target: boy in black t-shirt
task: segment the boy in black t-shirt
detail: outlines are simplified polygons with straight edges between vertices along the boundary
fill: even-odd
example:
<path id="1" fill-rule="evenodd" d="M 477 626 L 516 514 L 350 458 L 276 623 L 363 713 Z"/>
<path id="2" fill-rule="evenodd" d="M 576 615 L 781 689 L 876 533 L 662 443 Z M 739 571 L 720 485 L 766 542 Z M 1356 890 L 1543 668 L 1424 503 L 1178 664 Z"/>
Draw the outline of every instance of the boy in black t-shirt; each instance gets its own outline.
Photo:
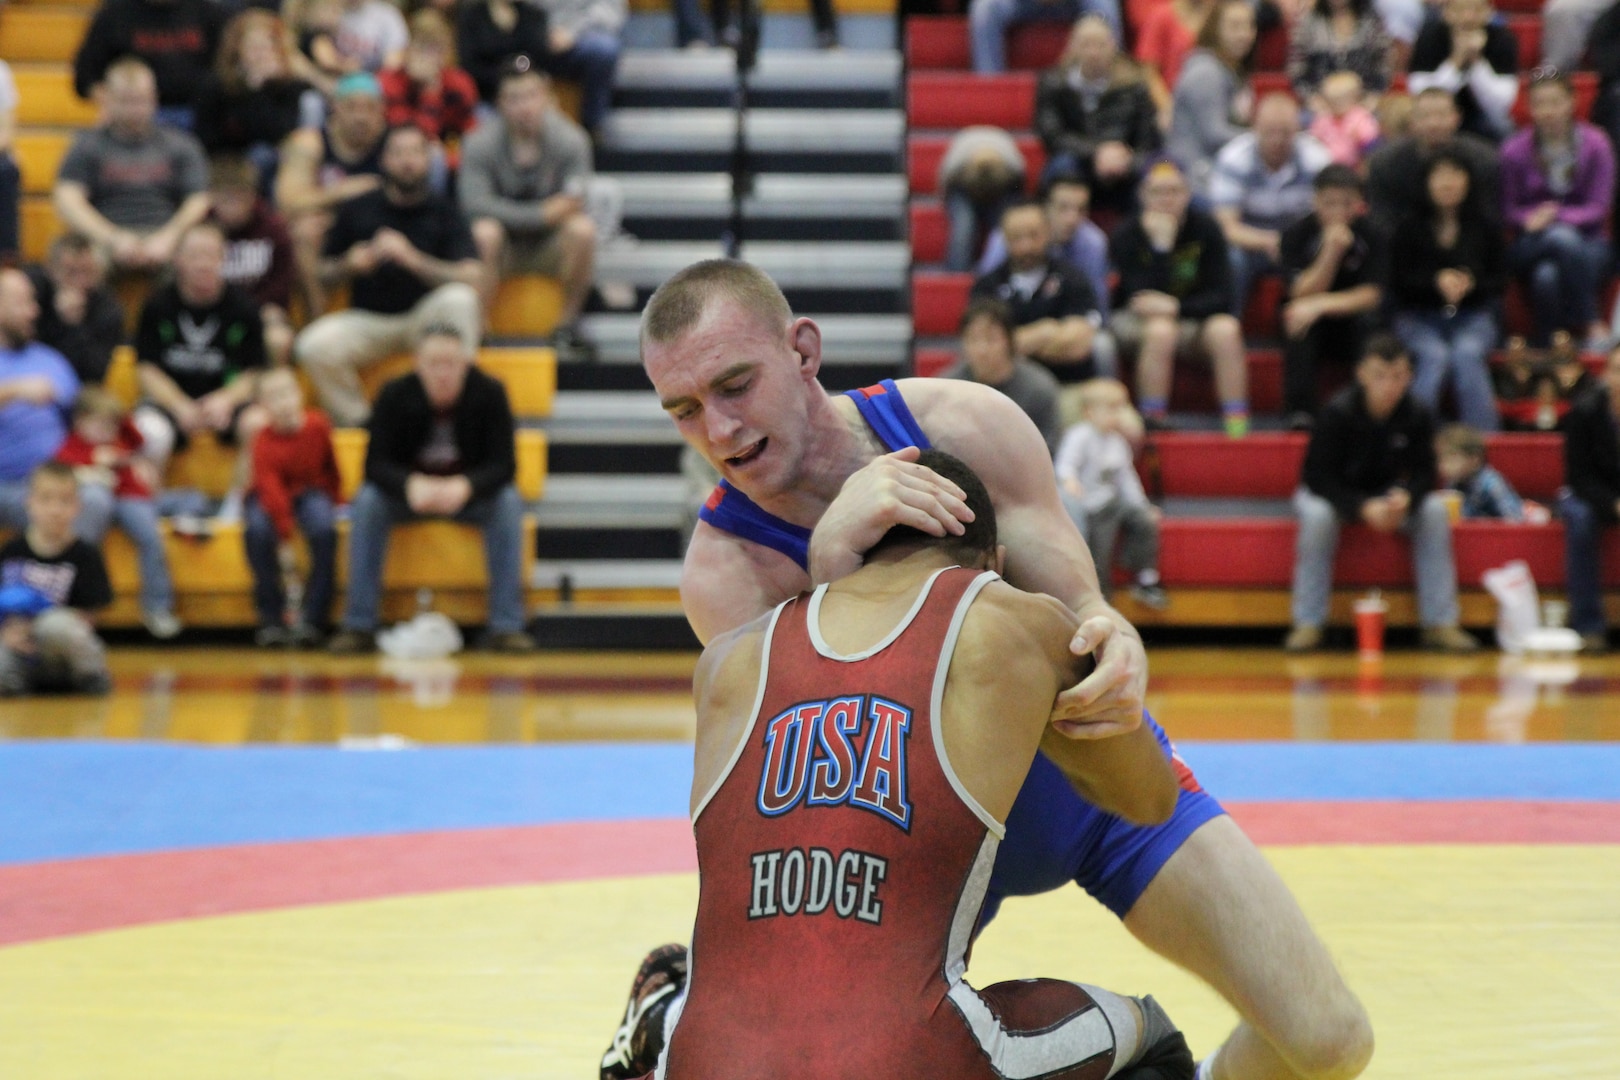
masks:
<path id="1" fill-rule="evenodd" d="M 224 279 L 226 240 L 218 225 L 206 222 L 188 228 L 177 248 L 174 282 L 154 292 L 143 309 L 135 341 L 142 400 L 133 417 L 144 441 L 143 452 L 162 472 L 175 448 L 183 448 L 190 436 L 207 430 L 224 442 L 248 448 L 265 423 L 263 410 L 253 405 L 258 373 L 266 367 L 263 324 L 258 305 Z M 246 487 L 250 463 L 246 453 L 240 455 L 223 516 L 239 515 L 241 493 Z"/>
<path id="2" fill-rule="evenodd" d="M 0 546 L 0 697 L 50 690 L 102 694 L 111 688 L 104 647 L 87 616 L 109 604 L 113 597 L 101 553 L 74 535 L 73 524 L 79 510 L 78 486 L 71 465 L 51 461 L 37 468 L 32 476 L 27 500 L 28 526 L 23 534 Z"/>

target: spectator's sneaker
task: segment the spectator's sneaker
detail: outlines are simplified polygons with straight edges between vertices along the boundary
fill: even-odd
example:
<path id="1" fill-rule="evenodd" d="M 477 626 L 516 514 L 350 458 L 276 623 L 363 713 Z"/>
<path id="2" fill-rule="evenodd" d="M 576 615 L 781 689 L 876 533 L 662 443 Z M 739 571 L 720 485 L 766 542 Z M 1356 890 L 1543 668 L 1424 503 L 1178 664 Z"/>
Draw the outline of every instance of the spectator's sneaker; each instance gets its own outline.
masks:
<path id="1" fill-rule="evenodd" d="M 173 639 L 181 633 L 183 625 L 172 611 L 153 611 L 143 611 L 141 618 L 143 626 L 151 636 L 158 640 L 165 641 Z"/>
<path id="2" fill-rule="evenodd" d="M 664 1026 L 669 1007 L 677 1000 L 685 986 L 688 970 L 688 950 L 684 945 L 670 944 L 655 948 L 643 961 L 633 981 L 624 1018 L 601 1062 L 600 1080 L 629 1080 L 645 1076 L 655 1068 L 664 1046 Z"/>
<path id="3" fill-rule="evenodd" d="M 551 345 L 559 355 L 559 359 L 569 359 L 581 362 L 593 362 L 596 358 L 596 348 L 593 342 L 583 336 L 575 324 L 557 327 L 551 336 Z"/>
<path id="4" fill-rule="evenodd" d="M 1462 654 L 1477 652 L 1480 648 L 1480 643 L 1469 633 L 1456 626 L 1426 627 L 1421 632 L 1421 646 L 1427 649 L 1449 653 Z"/>
<path id="5" fill-rule="evenodd" d="M 1290 431 L 1301 432 L 1310 432 L 1314 426 L 1314 417 L 1309 413 L 1301 411 L 1290 414 L 1287 420 L 1287 426 Z"/>
<path id="6" fill-rule="evenodd" d="M 530 635 L 521 631 L 493 632 L 486 633 L 480 640 L 479 647 L 485 651 L 517 655 L 533 653 L 539 647 Z"/>
<path id="7" fill-rule="evenodd" d="M 831 50 L 839 48 L 839 41 L 837 29 L 816 30 L 815 39 L 817 48 L 823 50 Z"/>
<path id="8" fill-rule="evenodd" d="M 264 648 L 280 648 L 285 647 L 291 642 L 290 634 L 286 627 L 274 624 L 268 624 L 258 628 L 254 636 L 254 642 L 257 647 Z"/>
<path id="9" fill-rule="evenodd" d="M 340 630 L 327 641 L 327 652 L 338 655 L 357 655 L 373 653 L 376 649 L 376 638 L 374 633 L 370 631 L 354 630 L 345 628 Z"/>
<path id="10" fill-rule="evenodd" d="M 1581 636 L 1581 645 L 1580 652 L 1587 655 L 1593 655 L 1606 653 L 1609 647 L 1606 633 L 1594 633 Z"/>
<path id="11" fill-rule="evenodd" d="M 1143 414 L 1143 426 L 1147 432 L 1171 432 L 1175 429 L 1168 416 L 1160 414 Z"/>
<path id="12" fill-rule="evenodd" d="M 1293 627 L 1283 643 L 1284 650 L 1293 653 L 1300 653 L 1313 651 L 1321 648 L 1323 637 L 1322 629 L 1316 626 L 1298 625 Z"/>
<path id="13" fill-rule="evenodd" d="M 292 626 L 287 632 L 287 642 L 291 647 L 299 649 L 319 649 L 326 641 L 326 637 L 319 629 L 307 623 L 299 622 Z"/>
<path id="14" fill-rule="evenodd" d="M 1162 584 L 1148 584 L 1136 583 L 1129 588 L 1128 593 L 1135 602 L 1151 610 L 1160 611 L 1166 610 L 1170 605 L 1170 599 Z"/>
<path id="15" fill-rule="evenodd" d="M 1230 438 L 1236 439 L 1246 437 L 1250 429 L 1250 420 L 1247 413 L 1225 415 L 1223 423 L 1225 434 Z"/>
<path id="16" fill-rule="evenodd" d="M 72 689 L 75 693 L 103 696 L 109 693 L 112 688 L 112 681 L 108 672 L 97 672 L 90 674 L 73 676 Z"/>
<path id="17" fill-rule="evenodd" d="M 171 520 L 171 527 L 176 535 L 193 540 L 206 540 L 211 538 L 214 532 L 212 519 L 193 514 L 175 515 Z"/>

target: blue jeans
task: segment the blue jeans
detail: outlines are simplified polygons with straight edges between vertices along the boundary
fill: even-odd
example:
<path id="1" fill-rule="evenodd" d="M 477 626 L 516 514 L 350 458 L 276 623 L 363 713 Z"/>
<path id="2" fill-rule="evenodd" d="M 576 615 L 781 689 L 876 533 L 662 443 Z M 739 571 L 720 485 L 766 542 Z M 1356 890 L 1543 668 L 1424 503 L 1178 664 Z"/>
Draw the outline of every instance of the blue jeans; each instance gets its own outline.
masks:
<path id="1" fill-rule="evenodd" d="M 1252 283 L 1256 278 L 1268 274 L 1277 274 L 1281 272 L 1279 265 L 1263 252 L 1240 248 L 1229 244 L 1228 249 L 1233 301 L 1232 314 L 1241 319 L 1246 308 Z"/>
<path id="2" fill-rule="evenodd" d="M 707 22 L 700 9 L 698 0 L 674 0 L 673 6 L 677 47 L 683 48 L 695 41 L 713 42 L 712 34 Z"/>
<path id="3" fill-rule="evenodd" d="M 1116 40 L 1123 41 L 1120 0 L 971 0 L 969 7 L 973 70 L 982 74 L 1004 73 L 1007 69 L 1006 50 L 1007 33 L 1013 26 L 1035 21 L 1072 23 L 1083 13 L 1094 13 L 1106 20 L 1113 29 Z"/>
<path id="4" fill-rule="evenodd" d="M 1302 487 L 1295 492 L 1294 507 L 1299 519 L 1292 593 L 1292 619 L 1295 626 L 1322 627 L 1327 621 L 1331 596 L 1333 563 L 1338 544 L 1341 524 L 1332 503 Z M 1456 625 L 1459 618 L 1456 577 L 1449 517 L 1445 504 L 1430 493 L 1409 512 L 1404 530 L 1410 535 L 1421 625 L 1426 628 Z"/>
<path id="5" fill-rule="evenodd" d="M 1498 338 L 1495 315 L 1488 309 L 1463 309 L 1449 318 L 1440 311 L 1408 310 L 1397 312 L 1393 325 L 1397 335 L 1413 353 L 1416 367 L 1412 390 L 1413 395 L 1436 414 L 1443 385 L 1450 381 L 1460 421 L 1482 431 L 1498 431 L 1500 423 L 1487 363 L 1488 354 Z"/>
<path id="6" fill-rule="evenodd" d="M 137 549 L 140 575 L 140 606 L 143 613 L 173 613 L 175 594 L 156 507 L 150 499 L 115 497 L 111 489 L 100 484 L 82 484 L 80 488 L 81 510 L 75 526 L 76 533 L 88 543 L 99 548 L 109 528 L 115 524 L 128 536 Z"/>
<path id="7" fill-rule="evenodd" d="M 21 178 L 19 168 L 11 154 L 0 154 L 0 257 L 15 257 L 19 251 L 20 241 L 19 209 L 21 194 Z"/>
<path id="8" fill-rule="evenodd" d="M 324 627 L 329 619 L 335 587 L 335 559 L 337 543 L 336 516 L 333 501 L 323 492 L 312 490 L 297 495 L 293 502 L 294 518 L 308 545 L 310 560 L 309 577 L 305 584 L 300 617 L 305 626 Z M 257 498 L 249 496 L 244 504 L 244 540 L 246 553 L 254 578 L 254 602 L 260 626 L 283 625 L 286 600 L 278 554 L 280 540 L 272 520 Z"/>
<path id="9" fill-rule="evenodd" d="M 522 567 L 523 504 L 514 486 L 508 485 L 491 497 L 469 502 L 452 520 L 477 526 L 483 531 L 490 590 L 488 628 L 493 632 L 522 631 L 525 619 Z M 347 599 L 342 621 L 343 629 L 370 632 L 377 627 L 382 575 L 390 532 L 395 524 L 419 519 L 403 500 L 392 497 L 369 482 L 362 487 L 350 509 L 349 575 Z"/>
<path id="10" fill-rule="evenodd" d="M 1603 519 L 1586 501 L 1566 490 L 1559 498 L 1558 509 L 1564 524 L 1566 541 L 1566 593 L 1569 605 L 1569 626 L 1583 636 L 1605 633 L 1605 620 L 1601 590 L 1601 541 L 1605 525 Z"/>
<path id="11" fill-rule="evenodd" d="M 554 74 L 582 83 L 583 92 L 580 124 L 589 132 L 594 132 L 609 111 L 616 68 L 622 44 L 616 35 L 602 31 L 588 30 L 579 34 L 572 48 L 550 58 L 549 66 Z"/>
<path id="12" fill-rule="evenodd" d="M 948 226 L 946 253 L 946 265 L 949 270 L 957 272 L 972 271 L 978 259 L 983 240 L 994 227 L 1007 200 L 1001 200 L 993 205 L 979 206 L 964 192 L 955 188 L 947 188 L 943 194 Z"/>
<path id="13" fill-rule="evenodd" d="M 1538 233 L 1525 234 L 1514 242 L 1509 252 L 1510 269 L 1524 279 L 1531 298 L 1535 318 L 1536 344 L 1546 345 L 1553 331 L 1568 330 L 1578 343 L 1597 317 L 1598 292 L 1609 261 L 1608 244 L 1602 237 L 1588 237 L 1568 225 L 1556 224 Z"/>

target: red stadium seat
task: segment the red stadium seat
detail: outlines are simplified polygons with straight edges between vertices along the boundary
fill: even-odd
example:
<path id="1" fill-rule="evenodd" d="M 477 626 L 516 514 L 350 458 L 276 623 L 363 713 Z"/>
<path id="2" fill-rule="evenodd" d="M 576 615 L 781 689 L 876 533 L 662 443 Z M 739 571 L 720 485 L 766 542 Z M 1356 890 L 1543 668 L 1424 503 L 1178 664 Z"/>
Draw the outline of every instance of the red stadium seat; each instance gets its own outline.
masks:
<path id="1" fill-rule="evenodd" d="M 972 274 L 934 273 L 913 274 L 912 285 L 912 313 L 916 333 L 920 335 L 954 335 L 962 311 L 967 303 L 972 284 Z"/>
<path id="2" fill-rule="evenodd" d="M 911 71 L 939 70 L 962 71 L 971 67 L 971 55 L 967 18 L 958 16 L 931 16 L 915 15 L 906 20 L 906 37 L 905 46 L 907 63 Z"/>
<path id="3" fill-rule="evenodd" d="M 1070 24 L 1061 22 L 1034 22 L 1013 27 L 1008 35 L 1007 46 L 1008 66 L 1015 71 L 1039 71 L 1055 65 L 1065 48 L 1071 29 Z"/>
<path id="4" fill-rule="evenodd" d="M 992 76 L 939 72 L 921 72 L 908 76 L 908 117 L 912 127 L 955 129 L 976 124 L 989 124 L 1015 131 L 1031 128 L 1034 115 L 1035 77 L 1027 72 Z"/>
<path id="5" fill-rule="evenodd" d="M 1521 71 L 1530 71 L 1539 64 L 1541 52 L 1542 22 L 1539 14 L 1533 15 L 1513 15 L 1508 18 L 1508 26 L 1518 40 L 1518 63 Z"/>
<path id="6" fill-rule="evenodd" d="M 915 351 L 913 367 L 915 375 L 922 377 L 936 377 L 955 364 L 957 359 L 956 353 L 952 349 L 932 348 L 920 348 Z"/>
<path id="7" fill-rule="evenodd" d="M 913 204 L 910 209 L 911 231 L 911 246 L 913 261 L 919 263 L 936 263 L 942 261 L 945 256 L 948 233 L 948 223 L 943 207 L 938 204 Z"/>

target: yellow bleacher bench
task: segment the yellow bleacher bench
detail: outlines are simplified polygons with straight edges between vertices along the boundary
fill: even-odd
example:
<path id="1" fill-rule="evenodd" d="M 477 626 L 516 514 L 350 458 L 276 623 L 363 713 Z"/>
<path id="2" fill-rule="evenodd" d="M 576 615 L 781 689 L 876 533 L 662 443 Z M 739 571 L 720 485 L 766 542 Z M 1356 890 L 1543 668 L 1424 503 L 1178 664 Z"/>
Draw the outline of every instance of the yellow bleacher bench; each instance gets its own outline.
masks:
<path id="1" fill-rule="evenodd" d="M 74 91 L 70 66 L 62 63 L 14 64 L 13 70 L 19 97 L 16 122 L 21 126 L 87 127 L 94 124 L 98 117 L 97 109 L 92 103 L 79 98 Z"/>
<path id="2" fill-rule="evenodd" d="M 65 230 L 58 218 L 48 195 L 25 195 L 21 201 L 20 210 L 20 244 L 24 260 L 28 262 L 41 262 L 45 259 L 50 243 Z"/>
<path id="3" fill-rule="evenodd" d="M 555 329 L 559 322 L 563 303 L 563 289 L 559 280 L 541 275 L 522 275 L 505 279 L 501 284 L 491 314 L 491 332 L 498 337 L 545 337 Z"/>
<path id="4" fill-rule="evenodd" d="M 0 56 L 11 63 L 37 61 L 62 63 L 71 62 L 89 24 L 91 12 L 83 7 L 49 7 L 19 6 L 13 2 L 0 11 Z"/>
<path id="5" fill-rule="evenodd" d="M 22 192 L 31 195 L 47 195 L 52 191 L 61 163 L 72 141 L 72 134 L 64 131 L 32 130 L 19 133 L 14 140 L 14 151 L 22 176 Z M 1 18 L 6 9 L 0 9 Z"/>

